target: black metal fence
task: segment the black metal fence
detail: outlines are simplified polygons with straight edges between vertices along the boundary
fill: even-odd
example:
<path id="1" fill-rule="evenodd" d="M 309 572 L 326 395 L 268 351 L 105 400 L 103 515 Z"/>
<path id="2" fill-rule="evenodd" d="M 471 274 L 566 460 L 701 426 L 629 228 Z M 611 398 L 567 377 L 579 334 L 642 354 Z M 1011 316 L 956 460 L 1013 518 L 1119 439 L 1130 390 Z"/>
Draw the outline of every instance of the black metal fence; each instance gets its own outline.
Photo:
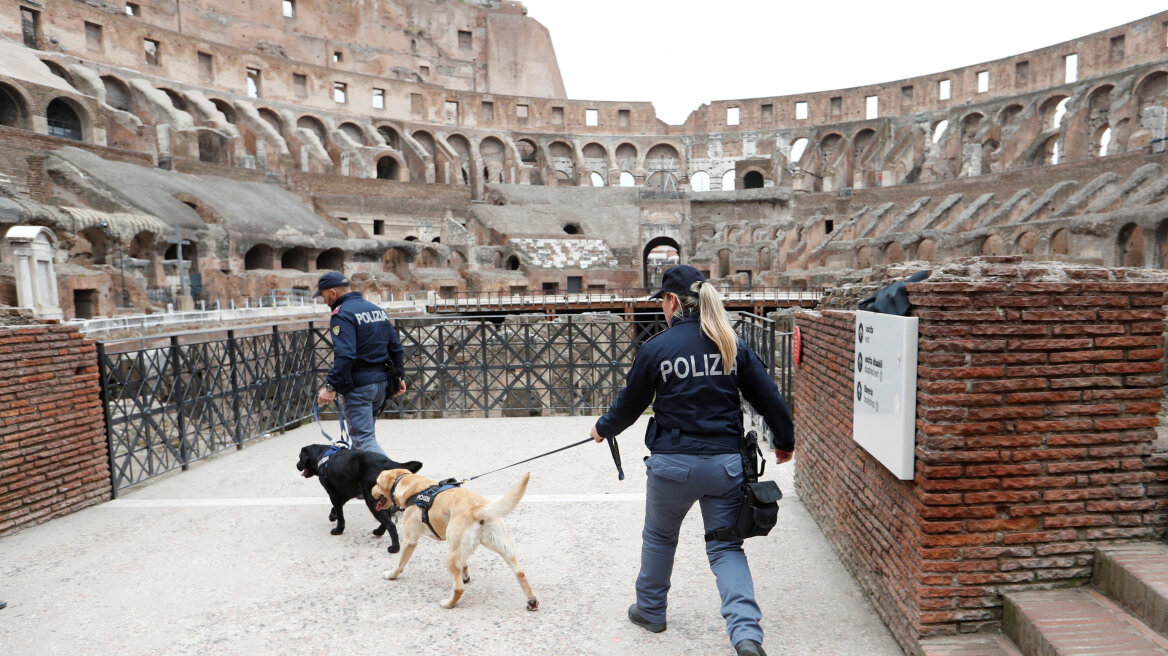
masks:
<path id="1" fill-rule="evenodd" d="M 298 423 L 311 416 L 313 401 L 333 358 L 325 324 L 272 327 L 261 334 L 239 335 L 229 330 L 219 338 L 187 343 L 176 336 L 128 350 L 129 341 L 98 344 L 114 492 L 228 448 L 240 448 L 245 441 Z M 442 318 L 402 318 L 395 322 L 405 350 L 407 393 L 392 402 L 386 413 L 395 417 L 520 416 L 602 414 L 622 386 L 640 343 L 666 326 L 659 312 L 630 315 L 612 314 Z M 768 367 L 789 402 L 791 398 L 790 335 L 777 332 L 775 321 L 737 312 L 732 315 L 735 328 Z"/>

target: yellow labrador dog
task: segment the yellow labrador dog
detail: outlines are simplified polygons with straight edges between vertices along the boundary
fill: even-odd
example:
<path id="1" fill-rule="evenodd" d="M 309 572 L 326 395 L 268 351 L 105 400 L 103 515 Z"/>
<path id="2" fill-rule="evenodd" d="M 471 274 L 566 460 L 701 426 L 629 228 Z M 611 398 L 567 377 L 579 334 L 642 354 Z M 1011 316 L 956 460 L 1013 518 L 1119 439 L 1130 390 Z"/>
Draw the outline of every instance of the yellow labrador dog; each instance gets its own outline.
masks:
<path id="1" fill-rule="evenodd" d="M 405 469 L 391 469 L 381 472 L 372 491 L 378 510 L 388 507 L 404 508 L 402 546 L 397 569 L 383 573 L 386 580 L 394 580 L 401 574 L 423 534 L 448 544 L 446 564 L 453 581 L 452 595 L 440 604 L 446 608 L 454 607 L 464 593 L 464 584 L 469 582 L 468 558 L 480 544 L 499 554 L 513 570 L 527 598 L 527 609 L 533 611 L 538 608 L 538 601 L 516 559 L 515 547 L 501 519 L 516 508 L 524 494 L 530 477 L 528 472 L 498 500 L 490 504 L 483 496 L 462 487 L 453 487 L 434 495 L 425 493 L 438 486 L 438 482 L 412 473 Z M 422 509 L 410 500 L 421 492 L 423 503 L 430 501 L 428 512 L 429 526 L 424 522 Z"/>

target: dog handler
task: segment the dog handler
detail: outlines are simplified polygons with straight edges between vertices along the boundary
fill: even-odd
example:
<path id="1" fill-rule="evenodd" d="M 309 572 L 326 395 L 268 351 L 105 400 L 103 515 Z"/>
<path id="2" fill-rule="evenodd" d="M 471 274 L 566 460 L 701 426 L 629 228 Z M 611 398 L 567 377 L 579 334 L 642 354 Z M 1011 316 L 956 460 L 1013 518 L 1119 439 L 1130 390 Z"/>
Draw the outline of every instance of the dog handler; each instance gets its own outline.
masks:
<path id="1" fill-rule="evenodd" d="M 666 607 L 675 552 L 682 520 L 696 501 L 700 506 L 706 532 L 733 525 L 742 497 L 744 476 L 739 445 L 744 431 L 739 392 L 761 414 L 775 436 L 776 458 L 779 465 L 791 460 L 795 443 L 790 412 L 761 361 L 733 331 L 719 294 L 697 269 L 683 264 L 665 271 L 661 289 L 651 297 L 661 299 L 668 328 L 642 344 L 623 388 L 607 413 L 597 421 L 590 434 L 598 442 L 614 437 L 634 423 L 651 401 L 656 414 L 645 439 L 651 453 L 647 460 L 646 509 L 640 571 L 636 581 L 636 602 L 628 609 L 629 620 L 653 633 L 666 630 Z M 766 655 L 762 648 L 761 610 L 755 600 L 753 582 L 740 537 L 706 542 L 708 560 L 715 575 L 728 634 L 739 655 Z"/>
<path id="2" fill-rule="evenodd" d="M 383 309 L 363 299 L 360 293 L 351 290 L 349 280 L 340 272 L 327 272 L 320 276 L 314 297 L 321 296 L 332 309 L 330 324 L 334 361 L 317 399 L 320 406 L 332 403 L 339 392 L 342 396 L 342 411 L 356 449 L 387 455 L 376 440 L 374 411 L 385 402 L 388 382 L 386 363 L 391 362 L 398 372 L 404 372 L 403 350 L 394 327 Z M 403 375 L 399 388 L 391 395 L 395 397 L 405 392 L 406 387 Z"/>

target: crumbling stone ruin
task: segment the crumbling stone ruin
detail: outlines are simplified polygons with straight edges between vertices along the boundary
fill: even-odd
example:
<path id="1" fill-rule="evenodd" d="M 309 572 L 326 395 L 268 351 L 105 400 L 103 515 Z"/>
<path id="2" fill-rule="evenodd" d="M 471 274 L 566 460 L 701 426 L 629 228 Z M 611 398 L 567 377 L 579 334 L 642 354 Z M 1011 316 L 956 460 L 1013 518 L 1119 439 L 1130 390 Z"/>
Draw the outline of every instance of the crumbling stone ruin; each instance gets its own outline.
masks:
<path id="1" fill-rule="evenodd" d="M 15 224 L 46 226 L 56 235 L 58 303 L 66 319 L 158 307 L 186 284 L 196 296 L 224 301 L 311 287 L 319 269 L 344 269 L 364 291 L 385 294 L 621 289 L 647 286 L 667 257 L 695 265 L 729 286 L 822 287 L 851 272 L 911 260 L 941 262 L 972 255 L 1028 255 L 1107 266 L 1163 267 L 1168 241 L 1164 144 L 1168 125 L 1168 12 L 1031 52 L 925 76 L 836 91 L 710 103 L 694 110 L 683 125 L 666 125 L 648 103 L 567 99 L 548 31 L 516 1 L 397 0 L 379 3 L 267 2 L 18 0 L 0 13 L 0 236 Z M 17 305 L 11 250 L 0 245 L 0 305 Z"/>

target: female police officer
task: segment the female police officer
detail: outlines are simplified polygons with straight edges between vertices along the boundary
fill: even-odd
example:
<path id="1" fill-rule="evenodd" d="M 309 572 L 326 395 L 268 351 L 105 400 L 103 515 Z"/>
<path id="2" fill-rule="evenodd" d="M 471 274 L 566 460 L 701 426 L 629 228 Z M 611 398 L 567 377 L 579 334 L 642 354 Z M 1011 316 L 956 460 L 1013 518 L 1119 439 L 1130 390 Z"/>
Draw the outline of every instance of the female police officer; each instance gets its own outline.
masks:
<path id="1" fill-rule="evenodd" d="M 640 571 L 636 583 L 636 602 L 627 610 L 630 621 L 652 632 L 665 631 L 667 596 L 680 527 L 693 502 L 699 502 L 706 532 L 733 525 L 742 496 L 743 473 L 739 444 L 744 428 L 738 392 L 762 415 L 775 436 L 777 463 L 790 461 L 794 447 L 793 426 L 788 409 L 760 360 L 733 331 L 717 291 L 697 269 L 684 264 L 665 271 L 661 289 L 652 298 L 660 298 L 669 328 L 642 344 L 624 386 L 607 413 L 596 422 L 591 434 L 597 443 L 630 427 L 652 400 L 655 414 L 645 441 L 652 454 L 647 460 L 647 496 Z M 716 578 L 729 637 L 739 655 L 764 655 L 759 610 L 741 537 L 706 542 L 707 556 Z"/>

